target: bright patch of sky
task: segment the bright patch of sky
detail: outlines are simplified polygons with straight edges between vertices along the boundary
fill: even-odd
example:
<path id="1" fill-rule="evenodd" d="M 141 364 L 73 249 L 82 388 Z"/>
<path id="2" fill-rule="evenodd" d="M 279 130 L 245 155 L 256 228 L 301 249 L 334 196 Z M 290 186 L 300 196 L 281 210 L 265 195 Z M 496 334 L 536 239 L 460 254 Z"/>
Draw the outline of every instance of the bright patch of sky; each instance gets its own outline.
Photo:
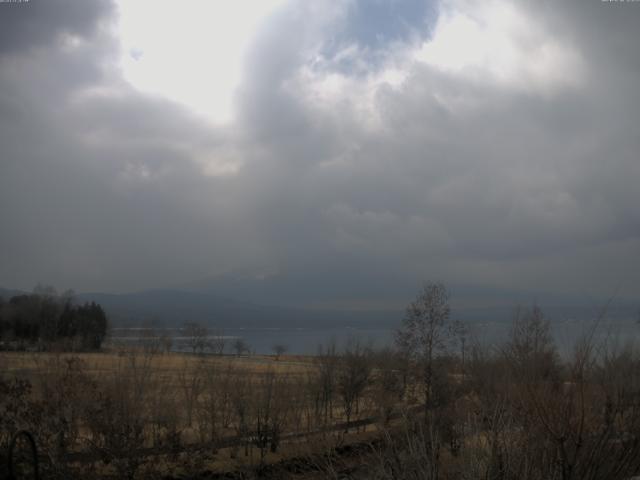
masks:
<path id="1" fill-rule="evenodd" d="M 159 95 L 178 102 L 216 122 L 229 122 L 233 116 L 233 93 L 240 80 L 245 51 L 258 25 L 284 1 L 280 0 L 235 0 L 231 1 L 185 0 L 178 2 L 167 0 L 117 0 L 119 9 L 118 35 L 122 45 L 121 67 L 126 80 L 141 91 Z"/>
<path id="2" fill-rule="evenodd" d="M 506 86 L 513 86 L 523 89 L 548 90 L 556 86 L 577 86 L 584 71 L 580 54 L 545 30 L 543 26 L 532 21 L 513 4 L 498 0 L 476 3 L 459 0 L 444 2 L 432 38 L 426 41 L 415 55 L 416 59 L 444 72 L 481 81 L 496 81 Z"/>
<path id="3" fill-rule="evenodd" d="M 584 77 L 585 66 L 580 51 L 531 17 L 518 5 L 499 0 L 478 3 L 465 0 L 445 0 L 436 8 L 423 1 L 376 1 L 370 3 L 355 1 L 346 12 L 345 19 L 346 29 L 340 42 L 329 43 L 329 48 L 312 63 L 301 68 L 296 83 L 297 93 L 317 108 L 326 111 L 336 110 L 339 105 L 349 105 L 362 126 L 376 129 L 380 127 L 376 103 L 377 93 L 381 87 L 400 89 L 418 65 L 426 65 L 435 71 L 458 81 L 491 85 L 546 96 L 568 88 L 579 88 Z M 477 99 L 461 97 L 459 90 L 452 95 L 446 87 L 433 85 L 431 95 L 451 110 L 475 104 Z"/>
<path id="4" fill-rule="evenodd" d="M 474 80 L 496 82 L 525 90 L 548 91 L 559 85 L 576 86 L 581 75 L 581 59 L 577 53 L 534 23 L 514 5 L 498 0 L 476 3 L 459 0 L 445 0 L 439 4 L 429 0 L 353 0 L 344 4 L 342 17 L 325 29 L 315 57 L 302 66 L 297 80 L 299 94 L 306 92 L 322 103 L 339 101 L 360 91 L 367 97 L 358 102 L 363 119 L 372 115 L 371 102 L 380 85 L 401 86 L 416 61 L 446 73 Z M 226 1 L 190 0 L 178 3 L 167 0 L 118 0 L 120 16 L 118 26 L 122 50 L 121 66 L 124 78 L 140 91 L 161 96 L 175 101 L 215 123 L 231 123 L 234 118 L 234 94 L 241 81 L 246 53 L 259 27 L 285 0 L 244 0 Z"/>

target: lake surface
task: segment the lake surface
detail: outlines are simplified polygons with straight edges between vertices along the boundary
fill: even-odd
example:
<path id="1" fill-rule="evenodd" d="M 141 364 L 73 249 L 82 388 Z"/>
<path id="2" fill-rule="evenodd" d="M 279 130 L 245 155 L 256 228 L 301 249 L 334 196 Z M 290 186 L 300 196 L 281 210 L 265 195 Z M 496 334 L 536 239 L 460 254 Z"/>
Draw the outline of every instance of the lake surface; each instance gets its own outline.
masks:
<path id="1" fill-rule="evenodd" d="M 345 326 L 325 328 L 268 328 L 227 328 L 209 331 L 211 340 L 221 335 L 225 340 L 225 353 L 233 353 L 233 342 L 239 338 L 245 341 L 252 352 L 259 354 L 273 354 L 273 346 L 277 344 L 286 346 L 289 354 L 316 354 L 320 345 L 326 346 L 333 342 L 340 348 L 351 339 L 357 339 L 361 344 L 381 347 L 393 345 L 396 326 L 386 328 L 361 326 L 355 327 Z M 189 351 L 188 339 L 180 328 L 113 328 L 110 341 L 117 344 L 134 345 L 144 343 L 163 334 L 172 337 L 172 350 L 177 351 Z M 593 335 L 594 341 L 601 343 L 606 341 L 610 347 L 619 348 L 631 343 L 638 344 L 640 339 L 640 327 L 634 320 L 603 321 Z M 568 320 L 552 324 L 553 335 L 560 353 L 564 356 L 570 355 L 577 340 L 592 331 L 593 321 Z M 488 321 L 468 323 L 469 338 L 488 346 L 499 344 L 507 338 L 511 326 L 509 322 Z"/>
<path id="2" fill-rule="evenodd" d="M 320 345 L 326 346 L 333 342 L 339 347 L 343 346 L 349 339 L 356 339 L 363 344 L 381 347 L 393 344 L 393 329 L 340 327 L 326 328 L 277 328 L 228 328 L 211 332 L 209 339 L 214 340 L 221 336 L 225 341 L 225 353 L 233 353 L 233 342 L 238 339 L 242 339 L 253 353 L 260 354 L 272 354 L 274 345 L 284 345 L 290 354 L 316 354 Z M 172 329 L 117 328 L 112 331 L 110 342 L 133 345 L 143 343 L 162 334 L 172 337 L 173 351 L 189 351 L 188 341 L 181 329 Z"/>

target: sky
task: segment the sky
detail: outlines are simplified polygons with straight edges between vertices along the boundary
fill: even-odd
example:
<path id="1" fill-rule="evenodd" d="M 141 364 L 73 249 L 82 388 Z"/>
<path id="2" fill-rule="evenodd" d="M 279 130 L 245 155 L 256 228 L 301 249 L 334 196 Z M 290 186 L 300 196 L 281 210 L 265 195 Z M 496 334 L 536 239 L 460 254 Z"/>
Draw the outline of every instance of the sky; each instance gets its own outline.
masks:
<path id="1" fill-rule="evenodd" d="M 640 2 L 472 0 L 181 0 L 32 0 L 0 4 L 0 286 L 30 289 L 38 282 L 81 291 L 128 292 L 240 277 L 257 282 L 288 279 L 293 291 L 314 304 L 377 304 L 412 295 L 422 282 L 438 281 L 467 288 L 575 295 L 618 295 L 638 300 L 640 293 Z"/>

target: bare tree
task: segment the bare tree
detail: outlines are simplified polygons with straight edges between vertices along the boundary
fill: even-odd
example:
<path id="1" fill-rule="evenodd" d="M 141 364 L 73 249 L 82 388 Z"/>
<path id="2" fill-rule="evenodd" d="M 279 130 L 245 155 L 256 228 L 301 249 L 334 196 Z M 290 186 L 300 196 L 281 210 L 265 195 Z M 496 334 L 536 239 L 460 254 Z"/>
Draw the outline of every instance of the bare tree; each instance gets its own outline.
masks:
<path id="1" fill-rule="evenodd" d="M 251 408 L 252 406 L 251 397 L 252 386 L 250 373 L 246 371 L 238 370 L 233 378 L 231 404 L 233 408 L 233 413 L 231 417 L 230 425 L 234 430 L 239 440 L 244 447 L 244 455 L 249 457 L 250 439 L 250 425 L 252 414 Z M 238 444 L 230 451 L 232 459 L 236 457 L 238 453 Z"/>
<path id="2" fill-rule="evenodd" d="M 223 355 L 226 343 L 226 339 L 222 330 L 214 331 L 210 341 L 210 345 L 212 350 L 214 354 L 219 355 Z"/>
<path id="3" fill-rule="evenodd" d="M 132 353 L 117 359 L 118 363 L 111 374 L 102 378 L 95 393 L 95 397 L 86 416 L 86 429 L 89 434 L 86 439 L 92 450 L 100 455 L 104 462 L 110 462 L 115 466 L 119 478 L 132 479 L 136 477 L 136 472 L 144 462 L 144 457 L 139 452 L 145 441 L 145 426 L 150 422 L 150 414 L 148 406 L 148 399 L 158 378 L 152 367 L 153 352 L 146 352 L 142 354 Z"/>
<path id="4" fill-rule="evenodd" d="M 274 344 L 272 348 L 273 351 L 276 356 L 276 360 L 279 360 L 281 355 L 283 355 L 288 349 L 286 345 L 282 344 Z"/>
<path id="5" fill-rule="evenodd" d="M 504 352 L 513 368 L 517 369 L 518 377 L 534 380 L 558 378 L 560 373 L 559 358 L 552 335 L 550 323 L 538 306 L 534 305 L 531 309 L 525 309 L 518 307 L 515 312 L 513 325 Z"/>
<path id="6" fill-rule="evenodd" d="M 424 286 L 414 301 L 409 304 L 401 327 L 396 333 L 396 344 L 399 350 L 407 355 L 410 361 L 422 366 L 422 382 L 425 405 L 425 413 L 428 413 L 431 407 L 433 397 L 434 361 L 440 355 L 446 353 L 451 342 L 454 337 L 454 326 L 450 319 L 449 295 L 444 285 L 437 283 L 431 283 Z"/>
<path id="7" fill-rule="evenodd" d="M 325 425 L 329 419 L 333 418 L 333 400 L 336 388 L 336 383 L 339 359 L 336 349 L 336 345 L 333 340 L 326 348 L 319 347 L 315 360 L 317 368 L 316 373 L 315 382 L 317 382 L 319 396 L 316 402 L 316 413 L 319 418 L 322 411 L 323 420 L 322 421 Z"/>
<path id="8" fill-rule="evenodd" d="M 159 341 L 163 352 L 167 354 L 171 352 L 173 345 L 173 339 L 170 334 L 165 331 L 160 336 L 160 337 Z"/>
<path id="9" fill-rule="evenodd" d="M 272 453 L 277 452 L 283 428 L 286 424 L 289 414 L 293 408 L 289 378 L 285 375 L 279 375 L 272 371 L 267 371 L 252 387 L 252 424 L 253 440 L 260 453 L 260 463 L 263 464 L 268 447 Z"/>
<path id="10" fill-rule="evenodd" d="M 403 381 L 404 372 L 402 368 L 403 364 L 402 358 L 394 351 L 388 348 L 374 352 L 373 364 L 375 368 L 373 395 L 373 400 L 383 420 L 383 424 L 387 425 L 391 419 L 392 415 L 397 404 L 402 398 L 405 388 Z"/>
<path id="11" fill-rule="evenodd" d="M 236 373 L 230 364 L 223 366 L 215 362 L 206 365 L 201 372 L 203 380 L 201 398 L 201 402 L 198 403 L 198 428 L 200 431 L 202 440 L 214 442 L 221 436 L 224 429 L 228 428 L 232 411 L 233 380 Z"/>
<path id="12" fill-rule="evenodd" d="M 351 340 L 348 344 L 343 355 L 338 374 L 338 389 L 342 402 L 347 424 L 351 421 L 353 413 L 358 414 L 360 398 L 370 381 L 372 365 L 370 350 L 361 346 L 359 342 L 355 340 Z"/>
<path id="13" fill-rule="evenodd" d="M 196 322 L 186 322 L 183 326 L 183 334 L 186 338 L 187 345 L 192 351 L 192 353 L 203 353 L 208 346 L 208 329 Z"/>
<path id="14" fill-rule="evenodd" d="M 193 413 L 198 401 L 198 398 L 202 390 L 202 371 L 204 368 L 202 364 L 192 365 L 188 357 L 183 360 L 182 368 L 179 370 L 177 378 L 179 386 L 182 391 L 186 416 L 186 425 L 191 428 L 193 421 Z"/>
<path id="15" fill-rule="evenodd" d="M 154 327 L 150 323 L 146 323 L 144 327 L 139 331 L 137 344 L 141 350 L 148 353 L 153 354 L 160 352 L 161 346 L 160 342 L 160 338 L 157 333 Z"/>
<path id="16" fill-rule="evenodd" d="M 494 354 L 473 347 L 470 355 L 468 384 L 473 394 L 468 397 L 473 404 L 470 412 L 476 412 L 476 421 L 467 422 L 469 439 L 481 435 L 486 440 L 484 445 L 469 443 L 463 447 L 468 478 L 482 478 L 539 480 L 550 478 L 565 480 L 628 479 L 640 472 L 640 405 L 638 401 L 640 390 L 640 357 L 630 349 L 612 351 L 605 345 L 595 345 L 594 335 L 588 335 L 576 345 L 574 356 L 561 363 L 551 332 L 551 326 L 538 306 L 528 309 L 517 309 L 512 329 L 506 343 Z"/>
<path id="17" fill-rule="evenodd" d="M 450 319 L 449 294 L 442 283 L 429 283 L 424 285 L 415 300 L 408 305 L 401 327 L 396 334 L 396 345 L 406 356 L 410 364 L 414 364 L 421 373 L 418 380 L 422 388 L 424 407 L 424 432 L 427 438 L 430 473 L 431 478 L 438 478 L 439 459 L 442 440 L 440 420 L 435 413 L 436 408 L 440 407 L 444 397 L 442 393 L 446 391 L 447 381 L 441 371 L 436 371 L 436 361 L 448 352 L 455 335 L 454 326 Z"/>
<path id="18" fill-rule="evenodd" d="M 250 351 L 248 344 L 242 338 L 238 338 L 234 341 L 233 346 L 233 348 L 238 356 L 240 356 L 244 353 Z"/>

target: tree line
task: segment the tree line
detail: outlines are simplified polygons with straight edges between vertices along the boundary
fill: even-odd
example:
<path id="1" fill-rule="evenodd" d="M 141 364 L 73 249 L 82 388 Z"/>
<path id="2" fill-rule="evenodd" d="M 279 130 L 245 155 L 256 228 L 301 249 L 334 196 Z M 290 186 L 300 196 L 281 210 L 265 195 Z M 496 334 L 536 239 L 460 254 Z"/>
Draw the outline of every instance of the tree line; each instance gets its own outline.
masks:
<path id="1" fill-rule="evenodd" d="M 54 346 L 69 350 L 99 350 L 107 332 L 108 320 L 102 307 L 95 302 L 75 303 L 73 293 L 69 291 L 59 294 L 51 287 L 36 287 L 33 293 L 15 295 L 6 300 L 0 297 L 0 340 L 3 348 L 20 349 L 30 348 L 49 349 Z"/>

